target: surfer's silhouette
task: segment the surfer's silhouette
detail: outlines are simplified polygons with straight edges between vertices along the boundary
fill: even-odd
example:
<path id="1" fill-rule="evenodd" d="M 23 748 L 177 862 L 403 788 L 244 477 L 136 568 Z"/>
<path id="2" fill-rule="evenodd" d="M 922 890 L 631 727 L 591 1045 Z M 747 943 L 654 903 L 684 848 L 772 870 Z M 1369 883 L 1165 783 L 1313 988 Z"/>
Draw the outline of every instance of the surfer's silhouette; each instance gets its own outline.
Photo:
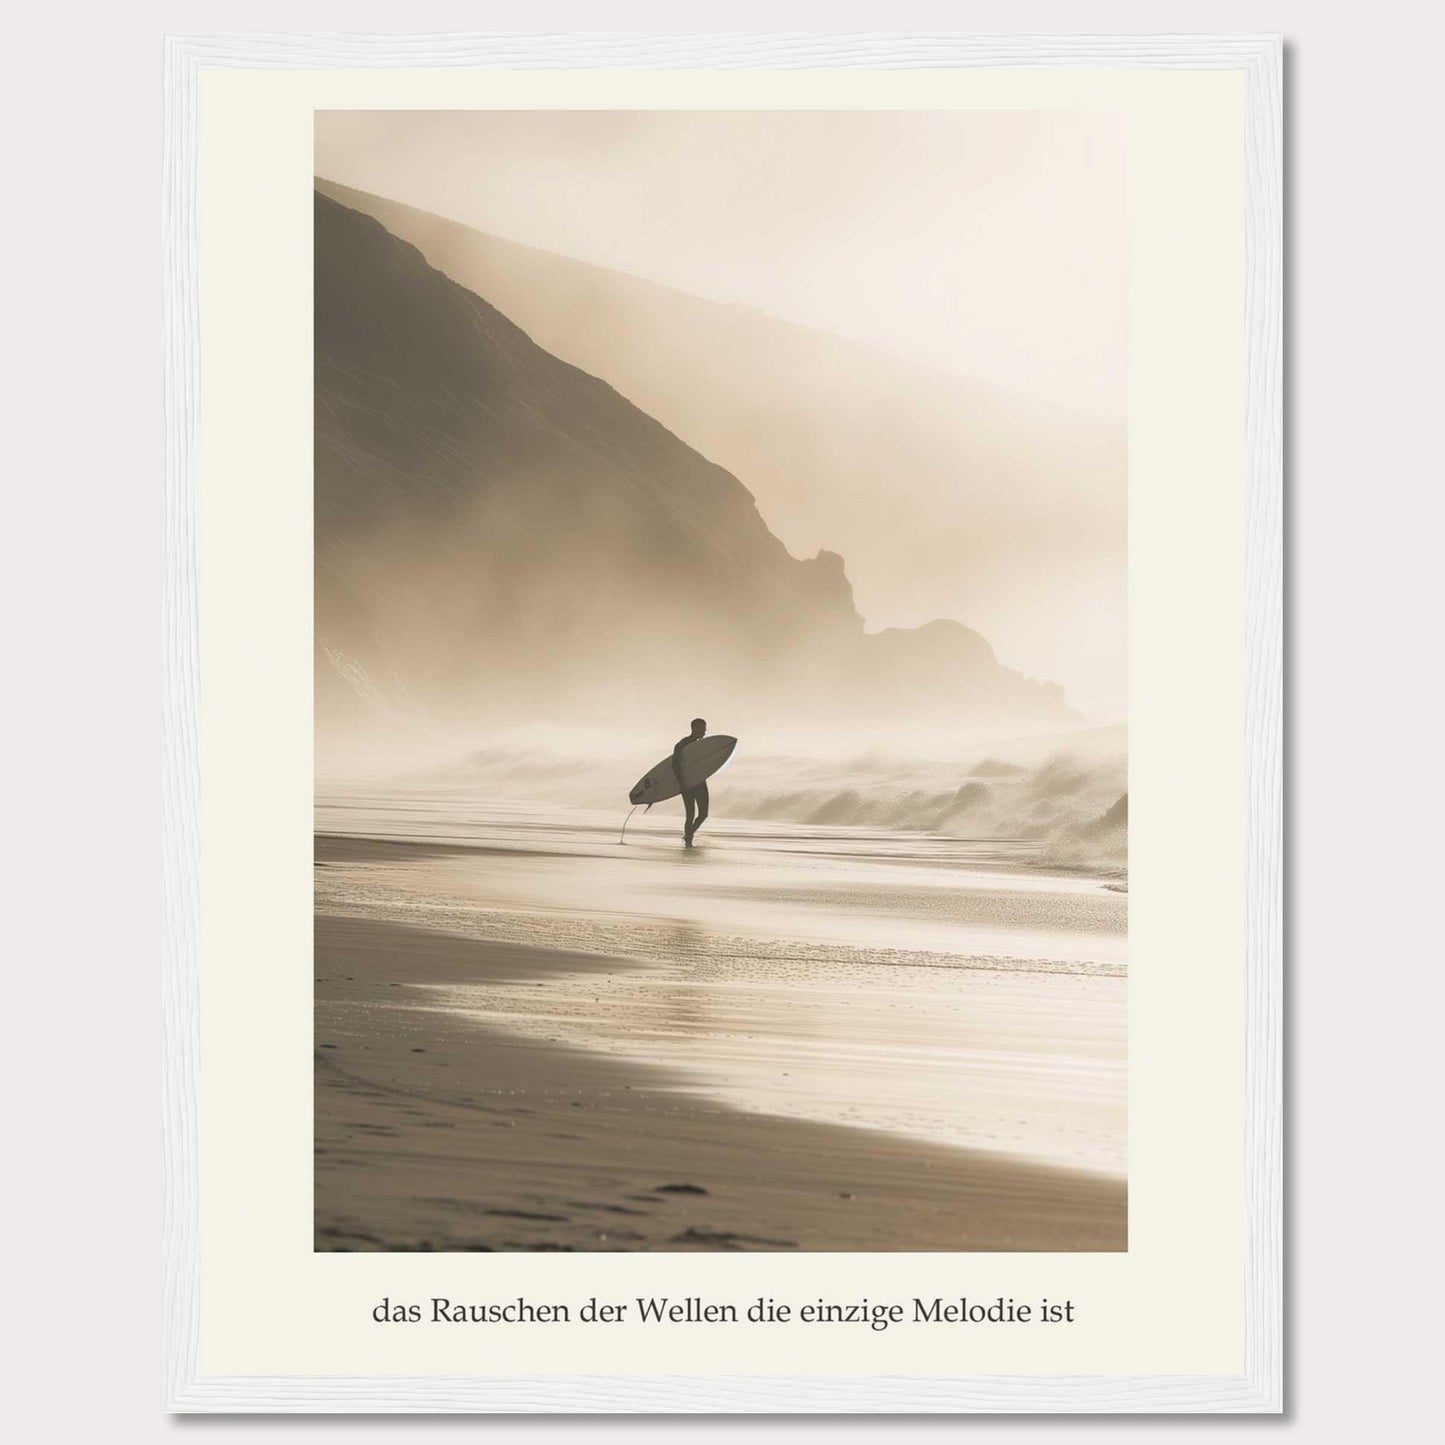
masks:
<path id="1" fill-rule="evenodd" d="M 703 737 L 706 732 L 706 720 L 696 717 L 691 723 L 691 733 L 677 742 L 672 752 L 672 766 L 679 785 L 686 812 L 684 843 L 687 848 L 692 848 L 695 832 L 708 818 L 709 798 L 707 785 L 704 780 L 691 789 L 682 786 L 681 751 L 686 745 Z"/>

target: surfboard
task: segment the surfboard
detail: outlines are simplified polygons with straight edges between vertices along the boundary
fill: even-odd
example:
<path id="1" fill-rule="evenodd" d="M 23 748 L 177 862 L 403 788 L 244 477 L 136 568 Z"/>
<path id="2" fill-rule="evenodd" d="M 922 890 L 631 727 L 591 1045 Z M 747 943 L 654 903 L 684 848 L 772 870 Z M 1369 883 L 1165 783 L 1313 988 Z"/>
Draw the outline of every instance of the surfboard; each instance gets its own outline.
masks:
<path id="1" fill-rule="evenodd" d="M 692 788 L 711 776 L 727 762 L 736 747 L 736 738 L 724 735 L 711 735 L 686 743 L 681 752 L 680 762 L 683 787 Z M 644 774 L 628 795 L 632 805 L 650 805 L 679 795 L 682 790 L 673 768 L 672 756 L 669 755 Z"/>

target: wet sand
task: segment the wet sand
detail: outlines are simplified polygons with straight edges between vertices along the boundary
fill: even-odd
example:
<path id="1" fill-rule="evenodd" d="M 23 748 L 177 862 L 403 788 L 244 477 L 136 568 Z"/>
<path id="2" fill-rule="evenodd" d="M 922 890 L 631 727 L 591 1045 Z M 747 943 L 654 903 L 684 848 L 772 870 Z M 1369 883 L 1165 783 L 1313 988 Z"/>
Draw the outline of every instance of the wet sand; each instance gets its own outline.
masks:
<path id="1" fill-rule="evenodd" d="M 1030 879 L 1014 859 L 952 853 L 928 840 L 873 840 L 835 829 L 813 837 L 735 826 L 680 866 L 666 820 L 618 850 L 611 821 L 517 811 L 487 818 L 446 798 L 363 795 L 326 800 L 318 808 L 316 973 L 316 1246 L 321 1249 L 1121 1250 L 1124 1246 L 1122 897 L 1090 882 Z"/>

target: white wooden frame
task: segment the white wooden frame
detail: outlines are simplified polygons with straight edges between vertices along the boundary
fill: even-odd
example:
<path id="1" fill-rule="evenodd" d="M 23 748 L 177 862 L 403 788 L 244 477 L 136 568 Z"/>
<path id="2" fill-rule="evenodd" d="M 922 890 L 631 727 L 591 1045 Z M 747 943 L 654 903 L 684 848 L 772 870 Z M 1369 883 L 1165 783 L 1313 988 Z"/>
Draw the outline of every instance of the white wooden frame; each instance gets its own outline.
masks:
<path id="1" fill-rule="evenodd" d="M 166 592 L 165 592 L 165 1391 L 168 1408 L 190 1412 L 1276 1412 L 1282 1409 L 1282 44 L 1278 36 L 963 36 L 949 34 L 246 35 L 169 37 L 165 62 Z M 210 68 L 720 69 L 878 68 L 1229 69 L 1245 73 L 1246 117 L 1246 1372 L 1238 1377 L 205 1378 L 199 1372 L 199 988 L 201 858 L 196 468 L 199 420 L 197 86 L 199 71 Z"/>

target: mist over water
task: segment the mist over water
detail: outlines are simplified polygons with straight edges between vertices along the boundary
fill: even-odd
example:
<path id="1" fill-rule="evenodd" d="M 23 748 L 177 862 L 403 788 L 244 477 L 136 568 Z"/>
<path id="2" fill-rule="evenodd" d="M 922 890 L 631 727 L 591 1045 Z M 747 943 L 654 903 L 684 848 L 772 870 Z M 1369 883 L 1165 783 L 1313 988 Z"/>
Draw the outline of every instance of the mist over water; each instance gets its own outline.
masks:
<path id="1" fill-rule="evenodd" d="M 1121 878 L 1127 871 L 1127 747 L 1123 728 L 1041 731 L 1033 736 L 923 737 L 880 745 L 875 736 L 838 734 L 812 739 L 804 732 L 748 732 L 744 727 L 737 753 L 711 784 L 713 816 L 799 825 L 920 833 L 955 839 L 1018 843 L 1020 864 L 1082 869 Z M 606 735 L 595 728 L 514 730 L 468 748 L 460 738 L 432 739 L 408 754 L 361 753 L 321 782 L 350 783 L 368 779 L 399 787 L 443 790 L 462 804 L 467 797 L 484 806 L 503 800 L 628 813 L 627 790 L 673 743 L 655 720 L 632 736 Z M 654 821 L 681 813 L 675 799 L 651 810 Z"/>

